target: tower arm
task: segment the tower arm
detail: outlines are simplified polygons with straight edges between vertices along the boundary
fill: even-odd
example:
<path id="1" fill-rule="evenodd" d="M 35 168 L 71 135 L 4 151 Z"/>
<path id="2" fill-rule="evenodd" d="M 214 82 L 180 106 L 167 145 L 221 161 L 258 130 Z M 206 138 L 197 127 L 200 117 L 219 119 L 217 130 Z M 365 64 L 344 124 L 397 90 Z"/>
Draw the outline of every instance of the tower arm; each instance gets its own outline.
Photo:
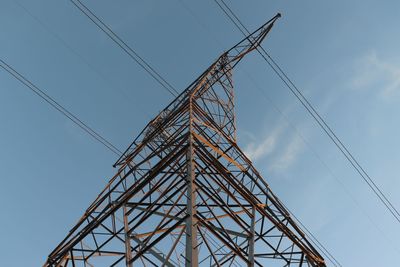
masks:
<path id="1" fill-rule="evenodd" d="M 260 27 L 251 33 L 231 48 L 226 52 L 228 60 L 227 64 L 231 64 L 232 68 L 246 55 L 259 47 L 272 28 L 276 20 L 282 16 L 278 13 L 272 18 Z"/>

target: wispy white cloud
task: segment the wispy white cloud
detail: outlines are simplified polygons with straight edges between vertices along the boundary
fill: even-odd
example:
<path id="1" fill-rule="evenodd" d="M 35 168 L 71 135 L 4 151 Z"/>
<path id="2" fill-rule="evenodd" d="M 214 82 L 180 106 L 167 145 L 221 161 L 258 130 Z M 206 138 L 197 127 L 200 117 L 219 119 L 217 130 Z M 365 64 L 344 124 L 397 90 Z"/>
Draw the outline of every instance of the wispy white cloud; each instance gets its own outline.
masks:
<path id="1" fill-rule="evenodd" d="M 393 63 L 378 56 L 376 52 L 372 51 L 362 58 L 356 65 L 356 72 L 355 76 L 352 81 L 352 87 L 356 89 L 370 89 L 375 88 L 382 97 L 388 98 L 400 92 L 400 65 L 393 64 Z"/>
<path id="2" fill-rule="evenodd" d="M 244 153 L 254 162 L 259 162 L 266 158 L 265 163 L 269 171 L 280 172 L 286 171 L 289 168 L 295 163 L 304 147 L 304 143 L 299 134 L 294 132 L 290 135 L 286 130 L 288 126 L 284 123 L 280 123 L 271 131 L 270 131 L 261 138 L 257 138 L 253 137 L 244 150 Z"/>
<path id="3" fill-rule="evenodd" d="M 270 154 L 274 151 L 275 148 L 284 129 L 284 126 L 280 125 L 276 127 L 271 131 L 270 131 L 262 138 L 252 138 L 253 140 L 245 147 L 244 152 L 252 161 L 255 161 L 261 159 L 261 158 Z"/>
<path id="4" fill-rule="evenodd" d="M 281 147 L 282 147 L 282 153 L 276 155 L 273 159 L 269 165 L 270 170 L 275 171 L 284 171 L 288 169 L 292 164 L 296 162 L 300 153 L 303 149 L 304 145 L 303 140 L 297 134 L 293 134 Z"/>

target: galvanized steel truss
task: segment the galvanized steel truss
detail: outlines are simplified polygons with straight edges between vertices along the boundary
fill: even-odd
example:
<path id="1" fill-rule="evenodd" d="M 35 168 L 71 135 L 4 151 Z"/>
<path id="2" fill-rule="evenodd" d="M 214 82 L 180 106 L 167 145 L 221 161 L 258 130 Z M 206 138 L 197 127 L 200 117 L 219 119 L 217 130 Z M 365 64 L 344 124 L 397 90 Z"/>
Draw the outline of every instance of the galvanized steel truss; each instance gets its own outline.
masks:
<path id="1" fill-rule="evenodd" d="M 118 171 L 71 231 L 49 256 L 44 266 L 261 266 L 325 266 L 324 260 L 313 247 L 268 185 L 237 145 L 232 76 L 232 70 L 245 55 L 258 47 L 271 29 L 279 14 L 222 55 L 198 78 L 155 118 L 145 128 L 115 164 Z"/>

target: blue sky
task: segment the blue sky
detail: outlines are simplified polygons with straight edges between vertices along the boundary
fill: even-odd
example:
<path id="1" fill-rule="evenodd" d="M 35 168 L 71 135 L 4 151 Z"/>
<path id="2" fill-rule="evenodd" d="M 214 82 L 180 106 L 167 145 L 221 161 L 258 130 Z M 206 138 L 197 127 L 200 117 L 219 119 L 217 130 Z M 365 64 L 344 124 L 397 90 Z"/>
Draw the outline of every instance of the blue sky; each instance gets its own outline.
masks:
<path id="1" fill-rule="evenodd" d="M 249 28 L 254 29 L 278 12 L 283 15 L 263 45 L 282 66 L 396 206 L 400 207 L 399 181 L 400 143 L 400 55 L 399 18 L 400 5 L 398 1 L 236 1 L 227 2 Z M 280 198 L 344 266 L 394 266 L 400 253 L 400 225 L 395 223 L 353 169 L 259 56 L 252 54 L 238 66 L 234 73 L 239 144 L 248 155 Z M 0 182 L 0 200 L 2 212 L 0 223 L 1 266 L 40 266 L 48 254 L 65 235 L 100 191 L 114 172 L 112 165 L 116 157 L 45 103 L 4 71 L 0 71 Z M 99 30 L 68 1 L 0 0 L 0 58 L 6 61 L 121 149 L 125 148 L 151 118 L 172 100 L 172 96 L 151 78 L 103 33 Z M 242 38 L 212 0 L 128 1 L 85 0 L 86 4 L 179 90 L 183 89 L 223 51 Z"/>

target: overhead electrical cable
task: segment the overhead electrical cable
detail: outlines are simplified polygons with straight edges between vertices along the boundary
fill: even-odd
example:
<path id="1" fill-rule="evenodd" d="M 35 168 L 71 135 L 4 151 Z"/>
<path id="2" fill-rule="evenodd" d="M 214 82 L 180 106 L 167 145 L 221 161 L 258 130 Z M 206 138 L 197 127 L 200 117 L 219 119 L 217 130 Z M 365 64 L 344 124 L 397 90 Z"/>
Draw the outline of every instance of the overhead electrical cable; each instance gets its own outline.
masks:
<path id="1" fill-rule="evenodd" d="M 300 102 L 340 151 L 364 181 L 390 213 L 395 218 L 398 223 L 400 223 L 400 213 L 397 209 L 360 164 L 349 150 L 326 122 L 300 90 L 288 76 L 278 64 L 261 45 L 257 51 L 287 87 Z M 226 4 L 224 0 L 214 0 L 231 22 L 245 35 L 248 30 L 230 7 Z"/>
<path id="2" fill-rule="evenodd" d="M 102 79 L 108 86 L 106 87 L 111 88 L 112 86 L 113 93 L 116 89 L 125 99 L 129 99 L 133 101 L 138 101 L 138 99 L 133 98 L 125 89 L 120 86 L 116 85 L 106 76 L 94 66 L 80 53 L 70 45 L 67 41 L 63 39 L 59 32 L 53 30 L 40 18 L 33 13 L 18 0 L 9 0 L 16 5 L 41 26 L 48 34 L 52 36 L 61 44 L 74 55 L 90 69 Z M 143 111 L 146 115 L 150 117 L 150 116 L 144 109 Z"/>
<path id="3" fill-rule="evenodd" d="M 106 24 L 85 5 L 79 0 L 69 0 L 86 16 L 102 31 L 112 40 L 132 59 L 141 67 L 155 80 L 165 89 L 172 95 L 176 97 L 180 93 L 163 77 L 141 56 L 130 46 L 120 37 Z"/>
<path id="4" fill-rule="evenodd" d="M 120 150 L 96 131 L 63 106 L 53 98 L 30 81 L 20 73 L 0 58 L 0 67 L 2 68 L 32 91 L 50 105 L 67 118 L 92 137 L 97 141 L 103 145 L 108 149 L 115 154 L 119 156 L 122 154 L 122 151 Z"/>

